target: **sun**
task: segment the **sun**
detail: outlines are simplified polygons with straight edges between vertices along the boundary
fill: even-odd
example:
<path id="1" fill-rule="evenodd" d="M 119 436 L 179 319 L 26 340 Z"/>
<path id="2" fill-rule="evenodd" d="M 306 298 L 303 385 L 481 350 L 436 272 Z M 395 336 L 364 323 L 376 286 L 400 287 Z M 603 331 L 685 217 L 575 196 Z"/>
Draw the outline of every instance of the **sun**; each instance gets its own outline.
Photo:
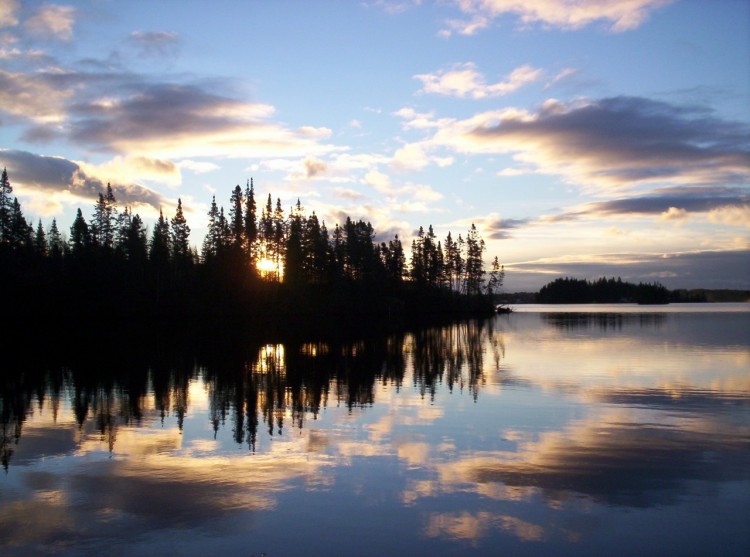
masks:
<path id="1" fill-rule="evenodd" d="M 264 277 L 270 278 L 274 277 L 280 279 L 283 275 L 283 265 L 274 261 L 274 260 L 266 257 L 262 257 L 257 261 L 256 266 L 261 276 Z"/>

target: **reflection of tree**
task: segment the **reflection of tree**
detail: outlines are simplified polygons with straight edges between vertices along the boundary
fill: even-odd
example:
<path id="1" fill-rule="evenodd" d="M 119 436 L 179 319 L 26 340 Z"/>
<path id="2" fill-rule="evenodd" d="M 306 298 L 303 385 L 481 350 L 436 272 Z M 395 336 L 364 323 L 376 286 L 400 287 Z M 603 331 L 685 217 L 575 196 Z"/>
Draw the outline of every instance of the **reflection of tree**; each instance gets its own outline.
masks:
<path id="1" fill-rule="evenodd" d="M 591 329 L 597 328 L 603 331 L 613 330 L 617 331 L 622 330 L 622 326 L 636 324 L 642 328 L 650 327 L 657 330 L 665 323 L 667 315 L 657 313 L 635 313 L 631 314 L 623 313 L 551 313 L 542 315 L 544 320 L 562 330 Z"/>
<path id="2" fill-rule="evenodd" d="M 118 358 L 103 351 L 71 350 L 61 362 L 36 362 L 15 374 L 6 375 L 0 385 L 1 455 L 6 467 L 20 438 L 25 419 L 48 403 L 55 416 L 62 400 L 67 397 L 79 429 L 96 432 L 113 452 L 116 448 L 118 427 L 140 425 L 147 416 L 163 421 L 174 416 L 181 431 L 190 407 L 190 384 L 201 380 L 206 386 L 209 405 L 209 418 L 216 434 L 230 421 L 234 441 L 255 451 L 261 423 L 269 436 L 282 435 L 285 423 L 301 429 L 307 419 L 316 419 L 324 408 L 334 403 L 350 409 L 374 405 L 376 385 L 391 385 L 401 390 L 408 370 L 412 370 L 413 384 L 423 394 L 435 395 L 441 383 L 449 389 L 466 389 L 476 398 L 485 380 L 483 368 L 484 350 L 493 350 L 496 364 L 501 356 L 491 327 L 484 321 L 470 321 L 444 326 L 374 335 L 356 340 L 342 338 L 310 342 L 295 340 L 272 344 L 249 341 L 239 333 L 235 338 L 221 340 L 212 336 L 178 342 L 164 338 L 153 351 L 147 351 L 142 339 L 130 340 L 129 344 L 140 348 L 128 357 Z"/>
<path id="3" fill-rule="evenodd" d="M 427 393 L 434 398 L 438 384 L 444 381 L 449 390 L 457 388 L 463 391 L 466 387 L 475 399 L 478 395 L 480 388 L 487 381 L 484 372 L 484 350 L 488 346 L 488 338 L 492 337 L 491 321 L 473 320 L 446 327 L 422 329 L 412 335 L 412 345 L 414 381 L 423 397 Z M 496 357 L 498 353 L 496 344 L 489 343 Z"/>

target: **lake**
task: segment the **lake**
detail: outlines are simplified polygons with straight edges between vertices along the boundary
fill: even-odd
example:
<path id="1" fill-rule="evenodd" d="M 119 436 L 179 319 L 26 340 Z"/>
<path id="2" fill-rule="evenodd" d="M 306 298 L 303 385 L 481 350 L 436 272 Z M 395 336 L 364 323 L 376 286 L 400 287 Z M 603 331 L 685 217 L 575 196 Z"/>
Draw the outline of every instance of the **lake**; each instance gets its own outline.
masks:
<path id="1" fill-rule="evenodd" d="M 329 339 L 286 338 L 282 343 L 255 333 L 181 338 L 177 335 L 135 340 L 111 333 L 107 350 L 91 350 L 92 344 L 23 351 L 2 373 L 0 404 L 3 470 L 0 474 L 0 555 L 244 555 L 248 556 L 527 555 L 748 556 L 750 546 L 750 304 L 695 304 L 684 306 L 517 306 L 515 313 L 439 327 Z"/>

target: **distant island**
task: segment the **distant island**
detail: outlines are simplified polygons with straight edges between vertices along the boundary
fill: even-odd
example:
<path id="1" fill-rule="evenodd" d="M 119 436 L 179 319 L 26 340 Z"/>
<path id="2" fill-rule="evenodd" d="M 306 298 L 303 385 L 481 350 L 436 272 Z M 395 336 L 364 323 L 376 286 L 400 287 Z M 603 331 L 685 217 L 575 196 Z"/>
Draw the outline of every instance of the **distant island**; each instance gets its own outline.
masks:
<path id="1" fill-rule="evenodd" d="M 537 292 L 498 293 L 495 300 L 503 304 L 530 304 L 534 303 L 551 304 L 621 303 L 658 304 L 677 303 L 744 302 L 750 301 L 750 290 L 704 289 L 680 289 L 670 290 L 659 283 L 640 283 L 636 284 L 624 281 L 620 278 L 609 278 L 603 277 L 593 281 L 565 277 L 556 279 L 545 285 Z"/>
<path id="2" fill-rule="evenodd" d="M 278 197 L 274 205 L 270 193 L 264 205 L 256 205 L 254 183 L 249 179 L 244 190 L 238 185 L 232 190 L 227 213 L 213 198 L 208 214 L 208 230 L 199 251 L 192 245 L 182 200 L 178 200 L 174 214 L 170 220 L 161 212 L 150 232 L 139 215 L 127 207 L 118 206 L 112 186 L 99 193 L 87 220 L 80 207 L 67 235 L 54 219 L 47 228 L 39 221 L 36 226 L 26 221 L 5 169 L 0 182 L 0 285 L 4 294 L 6 315 L 38 323 L 49 321 L 66 322 L 73 327 L 116 320 L 147 324 L 153 318 L 234 318 L 293 326 L 304 324 L 340 326 L 341 322 L 490 315 L 495 311 L 491 300 L 503 283 L 503 271 L 496 257 L 489 273 L 484 266 L 485 243 L 473 223 L 464 236 L 437 238 L 432 226 L 420 227 L 411 245 L 409 261 L 398 234 L 387 241 L 377 241 L 372 224 L 347 217 L 330 232 L 314 211 L 306 212 L 299 201 L 285 211 Z"/>

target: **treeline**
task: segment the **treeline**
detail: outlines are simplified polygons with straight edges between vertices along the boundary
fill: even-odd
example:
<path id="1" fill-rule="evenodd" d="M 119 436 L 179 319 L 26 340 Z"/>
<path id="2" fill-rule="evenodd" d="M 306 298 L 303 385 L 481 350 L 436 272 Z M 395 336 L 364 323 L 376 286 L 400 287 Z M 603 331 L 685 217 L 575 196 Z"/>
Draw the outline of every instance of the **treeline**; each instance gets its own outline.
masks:
<path id="1" fill-rule="evenodd" d="M 565 277 L 557 279 L 543 286 L 537 295 L 537 302 L 542 303 L 627 303 L 652 304 L 664 304 L 672 301 L 670 290 L 658 283 L 642 283 L 636 284 L 625 282 L 620 278 L 602 278 L 592 281 Z"/>
<path id="2" fill-rule="evenodd" d="M 279 198 L 274 205 L 270 193 L 264 206 L 257 207 L 252 179 L 243 190 L 238 184 L 231 193 L 228 212 L 213 199 L 208 214 L 208 229 L 200 251 L 193 247 L 181 199 L 171 219 L 161 212 L 150 232 L 141 217 L 129 208 L 119 208 L 110 184 L 99 196 L 87 221 L 80 207 L 67 236 L 53 219 L 48 228 L 27 222 L 4 169 L 0 183 L 0 259 L 4 292 L 13 292 L 20 311 L 75 311 L 90 317 L 141 315 L 202 316 L 240 315 L 269 320 L 279 316 L 367 315 L 447 314 L 491 311 L 492 294 L 502 285 L 503 273 L 496 259 L 486 278 L 483 260 L 485 244 L 473 223 L 464 237 L 437 239 L 431 226 L 419 229 L 408 258 L 399 236 L 378 243 L 371 223 L 348 218 L 330 232 L 313 211 L 307 215 L 299 200 L 286 214 Z"/>

